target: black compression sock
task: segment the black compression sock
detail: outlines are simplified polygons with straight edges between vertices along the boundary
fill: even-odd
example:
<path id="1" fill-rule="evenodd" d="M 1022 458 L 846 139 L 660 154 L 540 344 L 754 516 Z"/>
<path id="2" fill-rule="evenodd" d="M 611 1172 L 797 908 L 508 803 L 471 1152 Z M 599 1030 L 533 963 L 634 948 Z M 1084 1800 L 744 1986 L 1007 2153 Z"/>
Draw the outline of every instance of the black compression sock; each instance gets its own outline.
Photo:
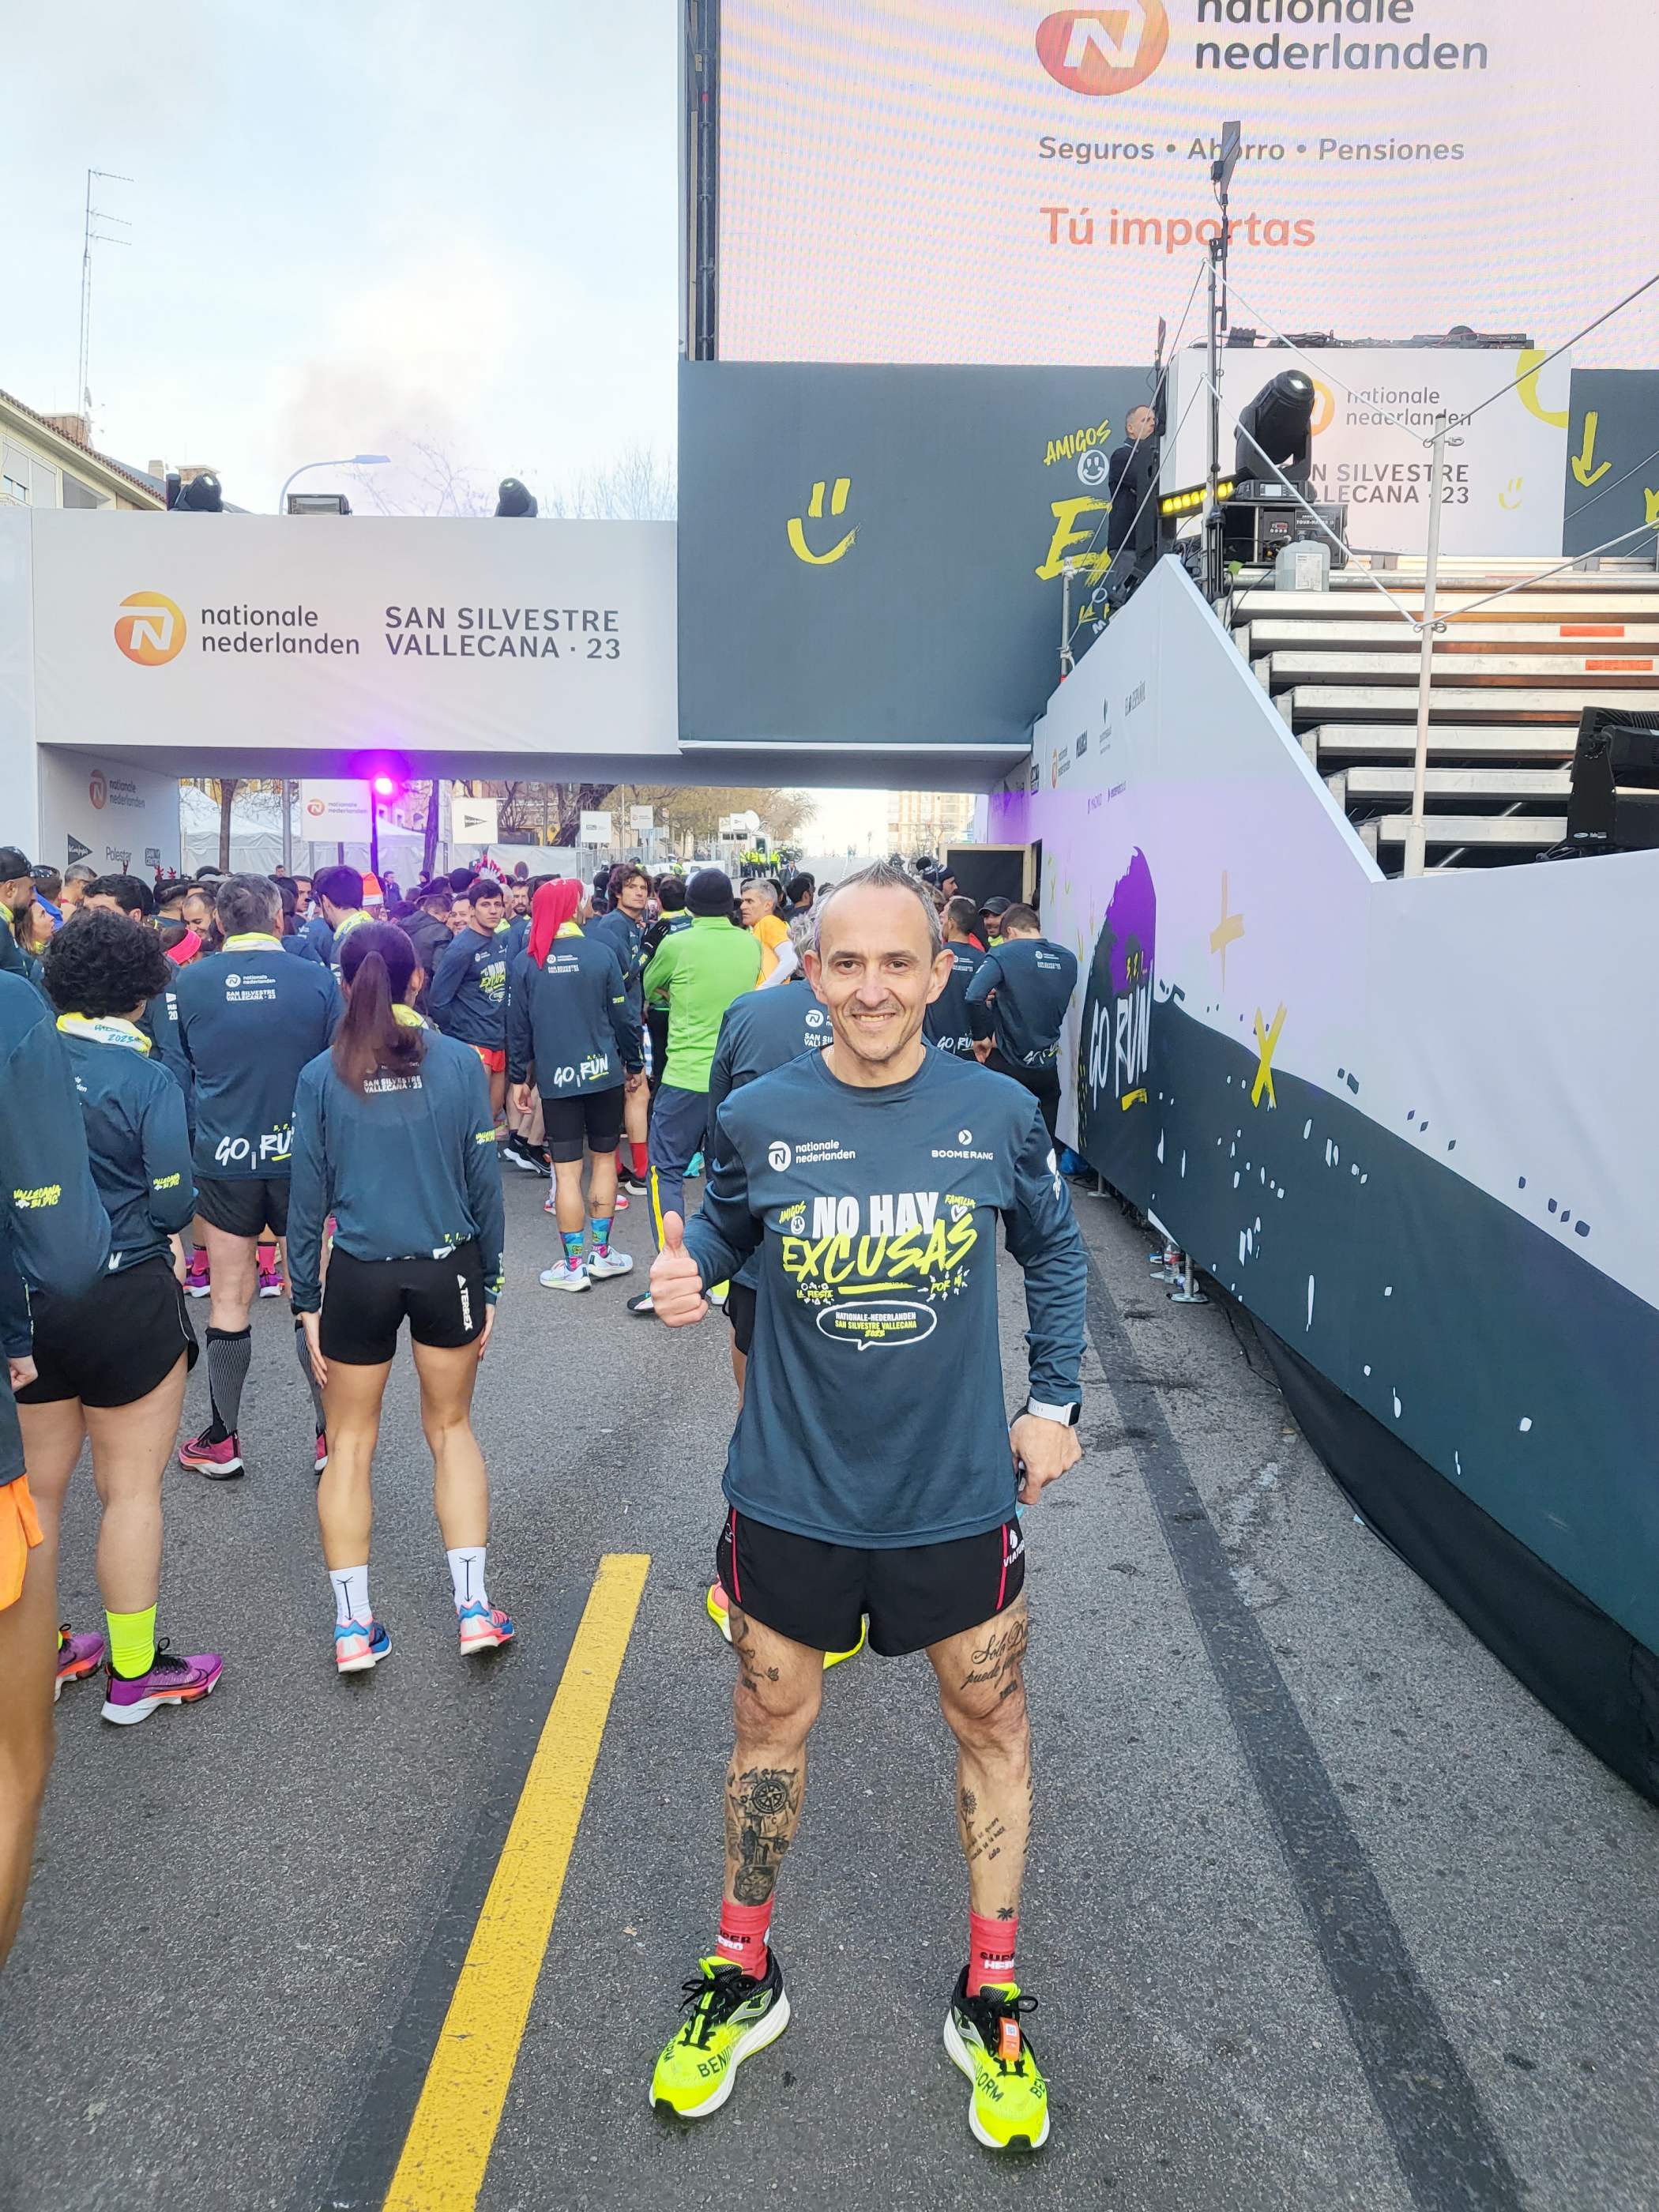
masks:
<path id="1" fill-rule="evenodd" d="M 251 1328 L 231 1333 L 209 1327 L 206 1333 L 208 1374 L 213 1421 L 210 1434 L 216 1441 L 238 1432 L 242 1391 L 251 1358 Z"/>

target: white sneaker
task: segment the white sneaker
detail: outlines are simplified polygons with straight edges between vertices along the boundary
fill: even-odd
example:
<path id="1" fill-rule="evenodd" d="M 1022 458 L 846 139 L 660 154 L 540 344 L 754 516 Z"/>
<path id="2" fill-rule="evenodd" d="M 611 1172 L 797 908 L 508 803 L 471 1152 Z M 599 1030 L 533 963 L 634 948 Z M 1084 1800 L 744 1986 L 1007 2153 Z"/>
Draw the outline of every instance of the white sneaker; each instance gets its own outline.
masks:
<path id="1" fill-rule="evenodd" d="M 608 1248 L 604 1250 L 591 1249 L 585 1264 L 590 1277 L 599 1279 L 624 1275 L 633 1271 L 635 1262 L 631 1256 L 613 1248 Z"/>
<path id="2" fill-rule="evenodd" d="M 586 1291 L 590 1286 L 590 1277 L 586 1265 L 573 1270 L 562 1262 L 541 1273 L 539 1279 L 542 1286 L 550 1289 L 574 1291 Z"/>

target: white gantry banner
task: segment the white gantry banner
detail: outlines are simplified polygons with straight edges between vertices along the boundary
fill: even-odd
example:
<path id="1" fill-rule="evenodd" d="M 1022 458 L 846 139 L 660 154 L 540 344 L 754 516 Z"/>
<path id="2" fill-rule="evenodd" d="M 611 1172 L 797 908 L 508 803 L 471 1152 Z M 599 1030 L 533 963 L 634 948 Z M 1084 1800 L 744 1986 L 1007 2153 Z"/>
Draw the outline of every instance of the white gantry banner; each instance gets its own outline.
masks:
<path id="1" fill-rule="evenodd" d="M 35 737 L 40 744 L 243 750 L 306 748 L 366 755 L 385 750 L 672 753 L 678 750 L 673 525 L 440 520 L 413 527 L 407 520 L 105 514 L 43 511 L 32 516 Z"/>

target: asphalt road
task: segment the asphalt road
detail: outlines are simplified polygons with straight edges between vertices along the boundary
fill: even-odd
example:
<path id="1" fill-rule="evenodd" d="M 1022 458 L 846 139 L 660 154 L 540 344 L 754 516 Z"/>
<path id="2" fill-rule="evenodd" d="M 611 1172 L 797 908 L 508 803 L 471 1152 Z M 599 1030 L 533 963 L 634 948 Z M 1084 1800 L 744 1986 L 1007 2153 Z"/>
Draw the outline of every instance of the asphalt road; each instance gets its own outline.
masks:
<path id="1" fill-rule="evenodd" d="M 123 1732 L 100 1724 L 95 1686 L 66 1691 L 31 1904 L 0 1994 L 0 2203 L 10 2212 L 296 2212 L 380 2203 L 485 1888 L 601 1553 L 645 1552 L 652 1561 L 483 2189 L 485 2212 L 568 2206 L 726 2206 L 733 2194 L 811 2212 L 844 2195 L 899 2212 L 1010 2190 L 1030 2207 L 1242 2212 L 1659 2206 L 1654 1962 L 1659 1955 L 1659 1816 L 1579 1748 L 1351 1515 L 1223 1308 L 1173 1309 L 1148 1278 L 1145 1242 L 1107 1201 L 1079 1197 L 1096 1271 L 1084 1465 L 1030 1516 L 1038 1811 L 1019 1954 L 1054 2100 L 1051 2147 L 1012 2175 L 970 2142 L 939 2025 L 964 1949 L 965 1892 L 951 1811 L 951 1755 L 924 1663 L 856 1660 L 830 1677 L 800 1838 L 782 1878 L 775 1931 L 796 2014 L 785 2041 L 745 2069 L 725 2113 L 684 2131 L 647 2109 L 648 2070 L 715 1922 L 731 1662 L 702 1613 L 732 1405 L 723 1322 L 673 1336 L 624 1314 L 625 1281 L 562 1299 L 535 1285 L 556 1241 L 528 1177 L 509 1185 L 509 1294 L 480 1385 L 479 1425 L 495 1486 L 489 1587 L 520 1625 L 515 1650 L 463 1668 L 407 1368 L 395 1370 L 380 1448 L 374 1593 L 397 1648 L 375 1675 L 342 1682 L 331 1667 L 331 1606 L 314 1533 L 307 1415 L 285 1307 L 258 1309 L 240 1484 L 170 1473 L 161 1632 L 226 1656 L 212 1701 Z M 61 1610 L 93 1625 L 95 1505 L 83 1470 L 65 1527 Z M 1017 1274 L 1006 1261 L 1005 1349 L 1012 1396 L 1024 1386 Z M 620 1242 L 642 1255 L 646 1215 L 634 1208 Z"/>

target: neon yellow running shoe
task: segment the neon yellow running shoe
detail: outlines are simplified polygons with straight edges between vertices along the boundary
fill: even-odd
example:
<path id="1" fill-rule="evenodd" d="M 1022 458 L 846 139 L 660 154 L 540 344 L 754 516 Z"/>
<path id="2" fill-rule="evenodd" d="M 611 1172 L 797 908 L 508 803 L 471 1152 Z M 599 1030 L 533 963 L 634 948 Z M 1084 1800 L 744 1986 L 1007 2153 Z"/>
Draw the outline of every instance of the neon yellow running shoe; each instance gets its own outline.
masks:
<path id="1" fill-rule="evenodd" d="M 709 1585 L 706 1593 L 705 1609 L 726 1642 L 731 1644 L 730 1600 L 719 1580 Z M 823 1656 L 825 1670 L 857 1655 L 864 1647 L 867 1636 L 867 1620 L 861 1620 L 859 1637 L 854 1647 L 837 1652 L 827 1652 Z"/>
<path id="2" fill-rule="evenodd" d="M 698 1974 L 684 1984 L 688 2020 L 664 2050 L 655 2066 L 648 2100 L 656 2109 L 684 2120 L 701 2119 L 717 2111 L 730 2098 L 738 2065 L 781 2036 L 789 2023 L 790 2008 L 775 1952 L 770 1954 L 766 1977 L 752 1979 L 732 1962 L 717 1954 L 700 1960 Z"/>
<path id="3" fill-rule="evenodd" d="M 995 2151 L 1035 2150 L 1048 2142 L 1050 2123 L 1046 2081 L 1021 2026 L 1022 2014 L 1036 2008 L 1036 1999 L 1022 1995 L 1017 1984 L 988 1985 L 972 1997 L 966 1994 L 967 1970 L 963 1967 L 943 2028 L 946 2053 L 973 2085 L 968 2112 L 969 2130 L 979 2142 Z"/>

